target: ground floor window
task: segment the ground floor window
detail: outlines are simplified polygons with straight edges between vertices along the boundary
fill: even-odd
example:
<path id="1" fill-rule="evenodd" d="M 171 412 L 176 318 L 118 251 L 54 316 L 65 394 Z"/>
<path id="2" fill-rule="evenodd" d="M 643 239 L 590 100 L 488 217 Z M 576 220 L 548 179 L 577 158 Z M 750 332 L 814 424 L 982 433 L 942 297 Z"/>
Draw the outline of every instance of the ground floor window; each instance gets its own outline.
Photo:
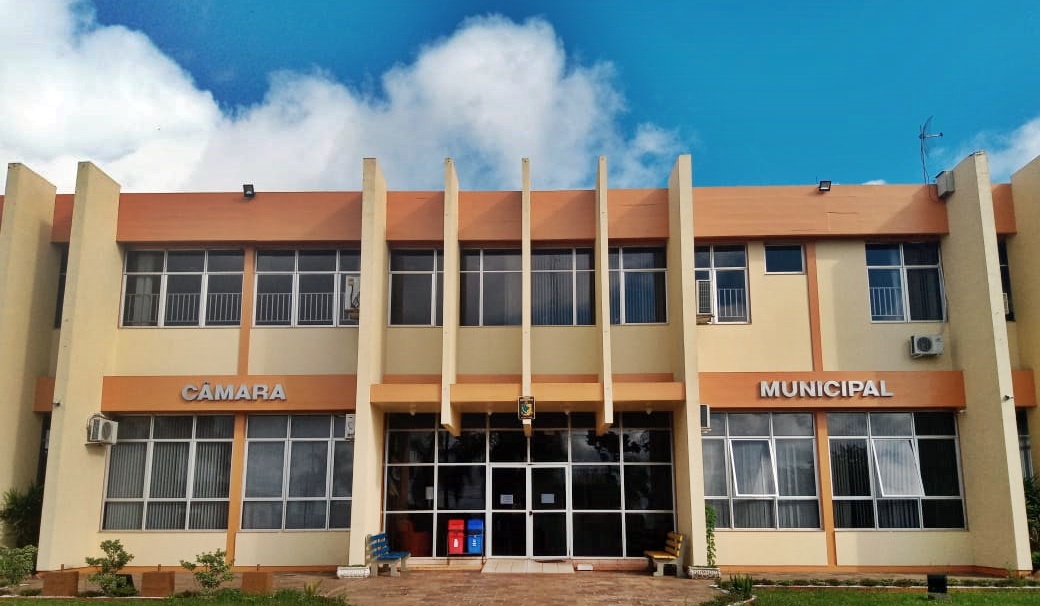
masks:
<path id="1" fill-rule="evenodd" d="M 112 446 L 109 454 L 102 528 L 106 530 L 141 530 L 226 529 L 228 524 L 228 506 L 232 444 L 234 421 L 232 416 L 119 416 L 118 442 Z"/>
<path id="2" fill-rule="evenodd" d="M 448 525 L 452 520 L 475 521 L 484 528 L 483 555 L 525 557 L 641 557 L 644 550 L 658 547 L 665 534 L 674 528 L 674 499 L 670 413 L 620 413 L 613 429 L 596 436 L 593 413 L 539 413 L 530 439 L 525 436 L 515 414 L 463 414 L 461 436 L 454 436 L 439 427 L 437 415 L 388 415 L 386 443 L 385 527 L 395 547 L 411 551 L 416 556 L 452 556 L 448 539 Z"/>
<path id="3" fill-rule="evenodd" d="M 869 529 L 962 528 L 965 524 L 960 475 L 958 439 L 954 414 L 940 412 L 828 413 L 835 524 L 836 528 Z"/>
<path id="4" fill-rule="evenodd" d="M 1016 422 L 1018 437 L 1020 457 L 1023 475 L 1026 478 L 1032 477 L 1034 473 L 1034 468 L 1032 464 L 1031 442 L 1028 425 L 1027 412 L 1021 409 L 1016 411 Z"/>
<path id="5" fill-rule="evenodd" d="M 245 487 L 242 514 L 242 529 L 346 529 L 350 527 L 353 454 L 353 442 L 345 439 L 345 415 L 251 415 L 247 418 Z"/>
<path id="6" fill-rule="evenodd" d="M 718 528 L 820 528 L 820 521 L 815 452 L 815 433 L 812 413 L 754 413 L 712 413 L 710 420 L 710 430 L 702 440 L 706 503 L 715 509 Z"/>

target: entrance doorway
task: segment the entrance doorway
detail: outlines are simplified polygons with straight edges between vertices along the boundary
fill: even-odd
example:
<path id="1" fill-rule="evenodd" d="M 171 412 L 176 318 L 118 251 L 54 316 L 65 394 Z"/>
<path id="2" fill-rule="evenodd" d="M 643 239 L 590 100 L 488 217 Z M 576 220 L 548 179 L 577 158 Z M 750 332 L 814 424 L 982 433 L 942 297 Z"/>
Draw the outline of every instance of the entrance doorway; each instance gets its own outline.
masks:
<path id="1" fill-rule="evenodd" d="M 512 466 L 492 466 L 491 471 L 491 549 L 489 555 L 495 557 L 568 558 L 568 510 L 569 496 L 568 467 L 539 465 L 522 467 Z"/>

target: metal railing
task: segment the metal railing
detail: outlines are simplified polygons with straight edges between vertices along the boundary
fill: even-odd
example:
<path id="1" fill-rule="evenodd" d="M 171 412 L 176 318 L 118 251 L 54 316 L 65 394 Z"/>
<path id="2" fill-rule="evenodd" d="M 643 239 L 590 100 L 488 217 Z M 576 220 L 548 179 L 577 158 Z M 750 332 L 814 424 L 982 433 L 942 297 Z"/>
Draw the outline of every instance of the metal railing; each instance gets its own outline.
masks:
<path id="1" fill-rule="evenodd" d="M 747 293 L 745 288 L 717 288 L 717 322 L 746 322 L 748 318 L 747 307 Z"/>
<path id="2" fill-rule="evenodd" d="M 207 297 L 206 314 L 206 325 L 238 325 L 240 322 L 241 306 L 241 293 L 208 293 Z"/>
<path id="3" fill-rule="evenodd" d="M 127 293 L 124 298 L 123 321 L 123 326 L 156 326 L 158 323 L 158 314 L 160 299 L 159 294 L 144 293 L 146 294 L 137 294 Z"/>
<path id="4" fill-rule="evenodd" d="M 871 315 L 872 320 L 895 320 L 900 321 L 904 319 L 903 299 L 901 287 L 869 287 Z"/>
<path id="5" fill-rule="evenodd" d="M 164 326 L 197 326 L 199 322 L 199 307 L 201 299 L 201 293 L 167 293 L 164 314 Z"/>
<path id="6" fill-rule="evenodd" d="M 257 325 L 287 325 L 291 323 L 292 298 L 292 293 L 257 293 L 256 298 L 256 321 Z"/>
<path id="7" fill-rule="evenodd" d="M 299 296 L 298 317 L 298 324 L 319 325 L 333 325 L 334 292 L 323 292 L 307 293 L 301 292 Z"/>

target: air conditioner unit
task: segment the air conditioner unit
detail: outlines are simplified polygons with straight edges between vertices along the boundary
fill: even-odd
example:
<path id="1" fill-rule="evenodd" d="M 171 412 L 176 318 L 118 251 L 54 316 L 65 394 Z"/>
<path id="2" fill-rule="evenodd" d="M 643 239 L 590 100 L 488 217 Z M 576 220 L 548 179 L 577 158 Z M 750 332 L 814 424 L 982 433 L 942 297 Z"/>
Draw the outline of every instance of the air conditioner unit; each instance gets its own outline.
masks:
<path id="1" fill-rule="evenodd" d="M 117 422 L 99 415 L 94 415 L 89 420 L 87 430 L 87 444 L 115 444 L 117 439 L 118 426 Z"/>
<path id="2" fill-rule="evenodd" d="M 937 175 L 935 179 L 939 198 L 944 199 L 946 198 L 955 191 L 954 174 L 949 171 L 942 171 Z"/>
<path id="3" fill-rule="evenodd" d="M 345 415 L 344 434 L 344 439 L 351 441 L 355 438 L 356 419 L 356 415 L 352 413 Z"/>
<path id="4" fill-rule="evenodd" d="M 942 335 L 914 335 L 910 337 L 910 351 L 911 357 L 916 358 L 928 356 L 937 356 L 943 353 L 944 347 L 944 343 Z"/>

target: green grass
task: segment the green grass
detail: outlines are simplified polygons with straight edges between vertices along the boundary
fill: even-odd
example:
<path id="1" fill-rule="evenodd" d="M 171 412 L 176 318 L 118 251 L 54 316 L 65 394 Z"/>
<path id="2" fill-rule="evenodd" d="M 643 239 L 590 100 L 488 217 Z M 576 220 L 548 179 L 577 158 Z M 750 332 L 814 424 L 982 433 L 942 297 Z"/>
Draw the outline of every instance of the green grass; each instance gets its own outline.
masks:
<path id="1" fill-rule="evenodd" d="M 963 606 L 1035 606 L 1040 603 L 1040 590 L 1028 589 L 1015 591 L 995 590 L 951 591 L 950 600 L 944 602 L 929 600 L 925 592 L 879 591 L 864 589 L 806 590 L 793 590 L 756 588 L 755 594 L 758 598 L 754 606 L 812 606 L 821 605 L 874 606 L 940 606 L 944 604 Z"/>

